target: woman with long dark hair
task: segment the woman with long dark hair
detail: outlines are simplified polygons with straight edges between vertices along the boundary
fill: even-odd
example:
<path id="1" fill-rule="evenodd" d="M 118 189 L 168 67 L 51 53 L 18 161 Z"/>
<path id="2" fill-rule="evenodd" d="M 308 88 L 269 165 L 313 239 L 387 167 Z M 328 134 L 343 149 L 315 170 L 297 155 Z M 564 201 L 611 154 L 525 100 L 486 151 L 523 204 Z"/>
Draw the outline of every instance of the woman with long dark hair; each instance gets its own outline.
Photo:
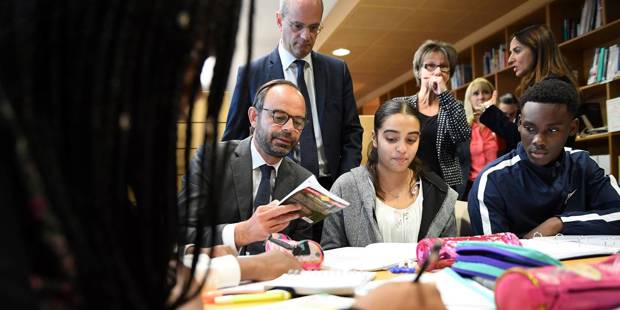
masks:
<path id="1" fill-rule="evenodd" d="M 576 79 L 560 51 L 554 36 L 546 25 L 531 25 L 513 33 L 510 45 L 510 56 L 508 62 L 513 68 L 515 74 L 521 81 L 515 92 L 518 97 L 528 88 L 534 84 L 545 79 L 559 79 L 572 84 L 575 88 L 580 89 Z M 495 106 L 497 95 L 495 92 L 491 99 L 482 105 L 477 111 L 480 115 L 480 122 L 487 126 L 506 142 L 506 150 L 513 150 L 521 139 L 517 129 L 518 124 L 507 118 L 500 109 Z"/>
<path id="2" fill-rule="evenodd" d="M 355 168 L 337 179 L 331 191 L 351 203 L 348 207 L 326 218 L 324 225 L 321 245 L 326 249 L 350 246 L 362 247 L 371 243 L 384 242 L 414 243 L 426 237 L 439 237 L 456 236 L 456 226 L 454 207 L 457 195 L 442 179 L 433 172 L 425 169 L 417 156 L 420 139 L 420 123 L 412 106 L 406 100 L 389 100 L 380 106 L 375 114 L 373 134 L 366 165 Z"/>
<path id="3" fill-rule="evenodd" d="M 181 236 L 176 199 L 176 124 L 181 101 L 189 104 L 188 119 L 192 119 L 192 104 L 200 88 L 199 65 L 209 56 L 215 57 L 216 63 L 210 90 L 207 120 L 215 120 L 220 108 L 234 48 L 241 2 L 225 0 L 99 1 L 67 0 L 60 1 L 8 0 L 0 4 L 0 176 L 0 223 L 3 248 L 0 261 L 0 285 L 4 307 L 12 309 L 59 308 L 157 309 L 180 306 L 198 293 L 193 286 L 196 258 L 188 271 L 179 261 Z M 214 207 L 206 197 L 207 208 L 199 221 L 213 219 Z M 206 143 L 215 143 L 217 125 L 207 129 Z M 188 158 L 191 132 L 188 128 L 184 160 Z M 208 159 L 216 162 L 224 159 L 214 157 Z"/>

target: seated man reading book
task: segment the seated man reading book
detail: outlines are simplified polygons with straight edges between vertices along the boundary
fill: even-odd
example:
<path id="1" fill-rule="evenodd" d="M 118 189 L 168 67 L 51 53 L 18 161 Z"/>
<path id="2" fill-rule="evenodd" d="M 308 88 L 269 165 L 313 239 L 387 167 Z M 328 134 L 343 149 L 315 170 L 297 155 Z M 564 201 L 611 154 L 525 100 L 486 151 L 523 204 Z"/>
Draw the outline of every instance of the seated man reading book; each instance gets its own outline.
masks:
<path id="1" fill-rule="evenodd" d="M 593 161 L 585 151 L 563 148 L 569 136 L 577 134 L 578 122 L 575 115 L 578 107 L 578 95 L 574 87 L 558 79 L 548 79 L 540 82 L 527 89 L 521 100 L 521 118 L 519 124 L 521 140 L 516 149 L 502 156 L 485 167 L 476 180 L 469 195 L 468 209 L 473 230 L 476 235 L 510 231 L 521 237 L 530 238 L 537 234 L 545 236 L 561 234 L 620 234 L 620 189 L 614 177 L 605 175 L 604 171 Z"/>
<path id="2" fill-rule="evenodd" d="M 286 156 L 296 145 L 306 121 L 306 111 L 303 97 L 294 84 L 284 80 L 275 80 L 265 84 L 258 90 L 253 106 L 248 109 L 248 116 L 254 133 L 247 139 L 222 142 L 217 145 L 218 165 L 210 168 L 209 161 L 211 150 L 207 147 L 200 147 L 190 163 L 190 177 L 184 175 L 182 189 L 177 197 L 180 210 L 185 210 L 185 204 L 188 195 L 190 206 L 190 223 L 194 223 L 204 204 L 205 198 L 210 188 L 215 196 L 217 210 L 215 235 L 212 237 L 212 227 L 203 227 L 203 239 L 207 243 L 213 237 L 214 244 L 224 244 L 240 250 L 242 254 L 256 254 L 264 251 L 264 241 L 271 233 L 282 232 L 295 240 L 310 239 L 312 235 L 311 225 L 299 218 L 300 205 L 294 204 L 286 204 L 278 205 L 277 199 L 282 199 L 312 174 Z M 196 227 L 189 227 L 188 232 L 191 241 L 196 233 Z M 209 180 L 211 169 L 216 169 L 217 179 Z"/>

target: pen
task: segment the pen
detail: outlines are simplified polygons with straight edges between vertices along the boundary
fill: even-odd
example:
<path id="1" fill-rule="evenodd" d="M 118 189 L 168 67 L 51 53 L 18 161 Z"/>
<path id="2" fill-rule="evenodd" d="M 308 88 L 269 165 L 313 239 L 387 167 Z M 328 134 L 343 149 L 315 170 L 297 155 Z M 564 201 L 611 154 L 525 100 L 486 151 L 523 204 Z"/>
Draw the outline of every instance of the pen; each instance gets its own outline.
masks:
<path id="1" fill-rule="evenodd" d="M 415 279 L 414 278 L 414 282 L 419 282 L 419 280 L 421 276 L 425 271 L 428 267 L 430 263 L 434 263 L 434 261 L 438 258 L 439 254 L 439 250 L 441 249 L 441 245 L 439 241 L 435 242 L 432 248 L 431 247 L 431 252 L 429 256 L 424 262 L 419 271 Z"/>
<path id="2" fill-rule="evenodd" d="M 291 293 L 287 291 L 283 290 L 271 290 L 263 293 L 245 294 L 229 295 L 223 296 L 219 296 L 214 298 L 214 304 L 233 304 L 251 302 L 277 301 L 287 300 L 291 298 Z"/>

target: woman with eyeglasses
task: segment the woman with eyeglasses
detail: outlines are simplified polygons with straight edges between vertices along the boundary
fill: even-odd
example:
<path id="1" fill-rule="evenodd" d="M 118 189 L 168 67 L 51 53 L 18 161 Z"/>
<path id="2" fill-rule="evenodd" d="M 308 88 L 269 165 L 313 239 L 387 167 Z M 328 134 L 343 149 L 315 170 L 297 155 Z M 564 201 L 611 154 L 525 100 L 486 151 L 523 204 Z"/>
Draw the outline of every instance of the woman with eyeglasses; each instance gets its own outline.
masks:
<path id="1" fill-rule="evenodd" d="M 449 186 L 455 189 L 459 188 L 464 183 L 459 162 L 456 155 L 456 145 L 469 139 L 471 131 L 467 122 L 462 102 L 458 101 L 448 89 L 447 84 L 457 62 L 456 50 L 450 44 L 439 41 L 428 40 L 422 44 L 414 54 L 413 63 L 413 74 L 420 89 L 416 95 L 398 98 L 407 101 L 416 111 L 421 124 L 420 146 L 418 152 L 418 156 L 429 169 L 442 177 Z"/>

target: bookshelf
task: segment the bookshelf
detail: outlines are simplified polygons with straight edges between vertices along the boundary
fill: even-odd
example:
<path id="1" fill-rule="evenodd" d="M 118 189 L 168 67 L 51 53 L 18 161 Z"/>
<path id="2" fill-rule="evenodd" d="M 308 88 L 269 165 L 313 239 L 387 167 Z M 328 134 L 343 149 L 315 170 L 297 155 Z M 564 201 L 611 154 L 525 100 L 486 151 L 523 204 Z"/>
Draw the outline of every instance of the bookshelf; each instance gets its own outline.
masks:
<path id="1" fill-rule="evenodd" d="M 620 96 L 620 77 L 607 81 L 587 85 L 587 77 L 593 61 L 595 47 L 605 47 L 620 43 L 620 0 L 593 0 L 600 1 L 601 26 L 578 36 L 568 38 L 564 32 L 564 28 L 569 19 L 578 21 L 582 14 L 582 8 L 587 0 L 554 0 L 526 14 L 515 21 L 507 22 L 502 28 L 488 35 L 472 45 L 465 47 L 458 51 L 459 64 L 465 63 L 471 66 L 472 78 L 483 77 L 490 81 L 497 89 L 499 95 L 509 92 L 514 92 L 520 81 L 514 74 L 511 67 L 498 70 L 485 75 L 483 55 L 501 45 L 509 46 L 511 34 L 529 25 L 536 24 L 544 24 L 548 25 L 559 43 L 559 47 L 563 55 L 577 75 L 580 88 L 585 104 L 596 105 L 601 114 L 602 123 L 597 126 L 607 126 L 606 100 Z M 588 150 L 592 155 L 602 155 L 609 154 L 611 171 L 618 180 L 620 175 L 620 132 L 612 132 L 578 137 L 576 141 L 576 148 Z M 409 95 L 414 94 L 417 89 L 407 88 L 404 84 L 381 96 L 381 102 L 392 97 L 392 93 Z M 460 100 L 464 99 L 466 89 L 471 80 L 465 79 L 463 84 L 452 88 L 452 92 Z"/>

